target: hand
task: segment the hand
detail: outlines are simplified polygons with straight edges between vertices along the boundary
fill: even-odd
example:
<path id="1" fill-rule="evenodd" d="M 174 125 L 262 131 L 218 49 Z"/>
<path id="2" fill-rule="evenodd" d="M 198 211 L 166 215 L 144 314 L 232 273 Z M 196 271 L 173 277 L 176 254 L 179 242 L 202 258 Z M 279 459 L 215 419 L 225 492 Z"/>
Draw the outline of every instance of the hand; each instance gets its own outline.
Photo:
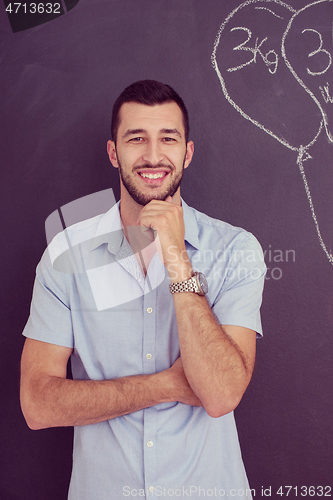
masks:
<path id="1" fill-rule="evenodd" d="M 161 260 L 165 265 L 169 273 L 171 281 L 180 281 L 192 277 L 192 269 L 190 261 L 187 255 L 184 238 L 185 234 L 185 230 L 182 207 L 180 205 L 173 203 L 171 196 L 168 196 L 165 201 L 157 200 L 153 200 L 146 205 L 141 211 L 138 220 L 138 225 L 147 227 L 147 230 L 153 230 L 157 232 L 156 246 L 157 246 Z"/>
<path id="2" fill-rule="evenodd" d="M 202 407 L 203 405 L 200 400 L 193 391 L 190 386 L 186 378 L 183 368 L 181 357 L 179 357 L 174 363 L 169 370 L 169 374 L 173 376 L 173 382 L 175 386 L 177 395 L 175 400 L 176 400 L 182 403 L 194 406 Z"/>

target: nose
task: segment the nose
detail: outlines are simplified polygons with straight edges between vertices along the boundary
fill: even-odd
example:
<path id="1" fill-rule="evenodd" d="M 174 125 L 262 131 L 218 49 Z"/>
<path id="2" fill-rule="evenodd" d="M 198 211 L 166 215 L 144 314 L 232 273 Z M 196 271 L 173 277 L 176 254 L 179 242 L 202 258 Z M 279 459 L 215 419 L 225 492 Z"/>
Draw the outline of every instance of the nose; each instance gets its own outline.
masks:
<path id="1" fill-rule="evenodd" d="M 152 141 L 148 141 L 142 158 L 145 162 L 150 164 L 152 165 L 156 165 L 162 161 L 164 157 L 164 155 L 161 148 L 161 145 L 158 140 L 154 141 L 150 140 Z"/>

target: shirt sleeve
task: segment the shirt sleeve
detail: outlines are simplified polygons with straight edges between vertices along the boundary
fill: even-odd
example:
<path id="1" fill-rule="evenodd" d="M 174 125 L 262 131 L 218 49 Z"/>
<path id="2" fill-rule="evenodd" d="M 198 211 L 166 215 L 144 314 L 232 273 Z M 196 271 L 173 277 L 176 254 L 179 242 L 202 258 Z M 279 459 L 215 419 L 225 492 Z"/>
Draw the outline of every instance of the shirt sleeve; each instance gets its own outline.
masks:
<path id="1" fill-rule="evenodd" d="M 23 331 L 23 335 L 29 338 L 54 344 L 66 347 L 73 348 L 74 342 L 71 313 L 68 296 L 66 282 L 68 278 L 68 274 L 56 271 L 52 266 L 49 257 L 49 253 L 47 249 L 37 267 L 29 319 Z"/>
<path id="2" fill-rule="evenodd" d="M 262 295 L 266 271 L 263 253 L 260 245 L 256 238 L 250 233 L 244 233 L 239 235 L 237 243 L 233 245 L 232 251 L 230 253 L 224 274 L 225 278 L 213 304 L 212 309 L 220 324 L 240 326 L 248 328 L 257 332 L 257 336 L 262 336 L 262 329 L 260 313 L 260 308 L 262 301 Z"/>

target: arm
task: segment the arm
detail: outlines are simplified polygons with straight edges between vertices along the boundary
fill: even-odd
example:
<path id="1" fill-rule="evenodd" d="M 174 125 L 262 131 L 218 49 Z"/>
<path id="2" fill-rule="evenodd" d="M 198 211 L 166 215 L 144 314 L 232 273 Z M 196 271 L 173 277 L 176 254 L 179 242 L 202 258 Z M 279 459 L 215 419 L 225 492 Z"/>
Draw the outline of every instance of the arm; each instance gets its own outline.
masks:
<path id="1" fill-rule="evenodd" d="M 194 406 L 203 406 L 186 381 L 180 357 L 170 369 L 151 375 L 142 375 L 127 377 L 111 380 L 95 381 L 91 380 L 80 381 L 66 379 L 67 362 L 72 352 L 72 349 L 27 338 L 23 350 L 21 366 L 21 407 L 28 425 L 32 429 L 39 429 L 48 427 L 82 425 L 92 424 L 130 413 L 163 402 L 177 401 Z"/>
<path id="2" fill-rule="evenodd" d="M 205 297 L 201 297 L 193 293 L 179 293 L 174 295 L 174 302 L 176 310 L 180 348 L 185 373 L 190 385 L 196 394 L 201 400 L 208 414 L 213 417 L 218 417 L 230 412 L 238 405 L 251 379 L 255 360 L 256 332 L 243 327 L 228 325 L 221 326 L 216 321 Z"/>
<path id="3" fill-rule="evenodd" d="M 221 327 L 216 320 L 206 299 L 193 293 L 174 293 L 173 297 L 176 311 L 178 331 L 181 355 L 185 373 L 191 387 L 203 404 L 208 414 L 213 417 L 218 417 L 231 411 L 236 407 L 241 399 L 250 380 L 254 366 L 256 333 L 246 328 L 228 325 Z M 140 224 L 153 229 L 157 231 L 160 248 L 160 254 L 169 273 L 170 281 L 175 282 L 187 280 L 192 276 L 192 266 L 186 252 L 184 237 L 185 231 L 182 210 L 180 206 L 173 203 L 170 196 L 165 202 L 155 200 L 151 202 L 142 209 L 139 219 Z"/>

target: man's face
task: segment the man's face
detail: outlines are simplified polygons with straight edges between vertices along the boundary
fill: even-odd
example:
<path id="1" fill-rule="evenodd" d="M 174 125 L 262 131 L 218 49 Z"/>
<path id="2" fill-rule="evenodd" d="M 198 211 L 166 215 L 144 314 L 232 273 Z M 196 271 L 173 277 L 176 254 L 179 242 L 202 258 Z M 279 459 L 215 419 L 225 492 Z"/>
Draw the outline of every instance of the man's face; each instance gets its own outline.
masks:
<path id="1" fill-rule="evenodd" d="M 179 187 L 182 177 L 184 168 L 188 166 L 192 158 L 193 152 L 193 143 L 189 142 L 186 146 L 182 113 L 179 107 L 174 101 L 160 105 L 148 106 L 133 102 L 122 104 L 120 111 L 120 122 L 117 134 L 117 142 L 108 141 L 108 151 L 111 163 L 119 170 L 121 185 L 121 194 L 122 198 L 128 194 L 138 205 L 145 205 L 154 199 L 161 200 L 179 193 Z"/>

